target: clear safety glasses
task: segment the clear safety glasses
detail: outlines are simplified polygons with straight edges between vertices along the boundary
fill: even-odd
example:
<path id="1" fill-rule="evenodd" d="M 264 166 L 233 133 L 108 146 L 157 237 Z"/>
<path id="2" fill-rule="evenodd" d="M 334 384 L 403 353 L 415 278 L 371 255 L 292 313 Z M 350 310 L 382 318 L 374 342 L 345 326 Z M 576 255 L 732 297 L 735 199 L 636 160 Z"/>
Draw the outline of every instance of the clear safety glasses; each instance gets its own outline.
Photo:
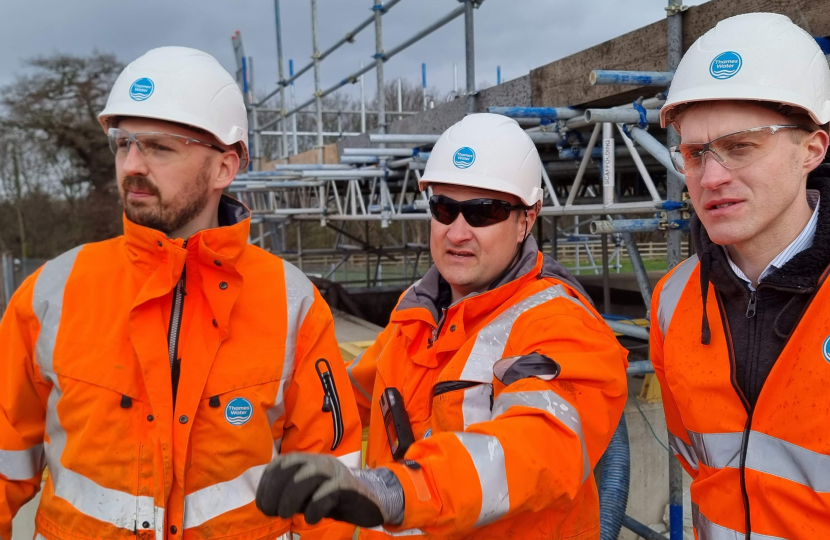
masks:
<path id="1" fill-rule="evenodd" d="M 167 164 L 178 160 L 185 156 L 190 145 L 197 144 L 225 153 L 226 150 L 218 146 L 196 139 L 184 136 L 157 132 L 147 132 L 133 133 L 119 128 L 109 128 L 108 132 L 109 144 L 111 150 L 117 159 L 124 159 L 129 153 L 132 143 L 136 145 L 143 157 L 152 164 Z"/>
<path id="2" fill-rule="evenodd" d="M 722 136 L 706 143 L 686 143 L 671 147 L 670 152 L 672 163 L 677 171 L 692 178 L 702 175 L 705 164 L 705 157 L 708 152 L 726 169 L 733 170 L 746 166 L 769 154 L 776 146 L 778 138 L 776 135 L 780 130 L 791 129 L 813 130 L 806 126 L 800 125 L 771 125 L 748 129 Z"/>

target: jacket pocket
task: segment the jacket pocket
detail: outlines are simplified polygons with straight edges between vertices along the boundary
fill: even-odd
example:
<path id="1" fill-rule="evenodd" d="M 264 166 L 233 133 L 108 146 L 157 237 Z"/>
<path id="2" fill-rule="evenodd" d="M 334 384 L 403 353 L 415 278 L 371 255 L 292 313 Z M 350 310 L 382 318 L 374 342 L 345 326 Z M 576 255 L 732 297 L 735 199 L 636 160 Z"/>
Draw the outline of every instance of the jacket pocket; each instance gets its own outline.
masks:
<path id="1" fill-rule="evenodd" d="M 433 389 L 433 400 L 432 423 L 433 433 L 445 431 L 463 431 L 468 427 L 473 424 L 489 420 L 493 402 L 493 385 L 471 381 L 441 381 Z"/>

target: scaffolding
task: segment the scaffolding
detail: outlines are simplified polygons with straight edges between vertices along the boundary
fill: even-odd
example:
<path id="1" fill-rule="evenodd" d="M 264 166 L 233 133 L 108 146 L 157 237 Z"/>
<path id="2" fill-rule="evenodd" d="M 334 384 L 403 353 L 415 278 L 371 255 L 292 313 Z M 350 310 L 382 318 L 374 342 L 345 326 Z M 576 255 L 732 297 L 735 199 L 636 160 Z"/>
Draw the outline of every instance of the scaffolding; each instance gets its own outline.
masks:
<path id="1" fill-rule="evenodd" d="M 422 223 L 428 239 L 428 191 L 420 191 L 418 185 L 432 146 L 438 141 L 438 134 L 388 134 L 384 99 L 378 99 L 378 130 L 368 136 L 370 147 L 342 149 L 338 164 L 323 164 L 322 98 L 344 85 L 361 81 L 364 73 L 376 68 L 379 89 L 384 88 L 383 64 L 393 56 L 463 14 L 465 22 L 466 86 L 464 109 L 468 115 L 476 110 L 473 12 L 482 1 L 462 0 L 462 5 L 390 51 L 383 50 L 382 16 L 400 0 L 391 0 L 384 5 L 375 0 L 373 15 L 325 52 L 319 53 L 316 34 L 316 0 L 311 0 L 314 61 L 285 80 L 265 98 L 284 92 L 298 76 L 314 67 L 315 96 L 287 112 L 283 106 L 280 117 L 259 127 L 255 113 L 265 102 L 250 102 L 255 148 L 264 133 L 279 133 L 287 149 L 288 121 L 310 105 L 316 103 L 318 156 L 316 164 L 275 165 L 272 170 L 241 173 L 229 189 L 251 209 L 259 233 L 252 240 L 295 262 L 303 269 L 303 257 L 334 256 L 337 260 L 319 276 L 336 280 L 342 270 L 342 284 L 374 286 L 396 282 L 403 286 L 417 280 L 431 263 L 428 243 L 408 241 L 406 224 Z M 668 270 L 680 263 L 682 234 L 689 229 L 689 205 L 682 195 L 685 179 L 672 165 L 667 147 L 680 142 L 674 130 L 659 130 L 659 110 L 667 100 L 665 94 L 659 93 L 613 107 L 600 108 L 552 107 L 490 107 L 488 111 L 517 119 L 537 146 L 543 163 L 540 181 L 544 192 L 537 232 L 540 248 L 556 256 L 559 245 L 576 244 L 576 271 L 602 272 L 604 311 L 610 312 L 610 270 L 619 268 L 623 248 L 630 260 L 646 311 L 650 306 L 652 289 L 634 234 L 641 232 L 665 231 Z M 668 51 L 666 72 L 593 70 L 585 83 L 666 88 L 681 57 L 682 6 L 678 0 L 668 0 Z M 324 91 L 319 84 L 320 61 L 374 21 L 376 46 L 374 61 Z M 682 539 L 682 474 L 677 460 L 669 459 L 671 540 Z M 303 246 L 303 223 L 314 222 L 337 233 L 333 247 L 308 249 Z M 615 331 L 636 339 L 648 340 L 647 332 L 638 326 L 610 321 Z M 365 278 L 353 279 L 347 269 L 351 259 L 364 260 Z M 647 538 L 659 537 L 627 516 L 624 525 Z M 383 275 L 383 263 L 387 261 L 403 267 L 403 274 L 394 278 Z M 288 223 L 296 226 L 296 249 L 289 250 L 286 235 Z M 632 364 L 632 373 L 653 373 L 649 361 Z M 387 241 L 374 246 L 369 235 L 370 223 Z M 601 242 L 601 263 L 597 262 L 588 244 Z M 400 232 L 398 239 L 389 234 L 390 227 Z M 279 1 L 275 1 L 279 34 Z M 279 123 L 279 130 L 266 131 Z M 374 258 L 374 273 L 369 269 Z"/>

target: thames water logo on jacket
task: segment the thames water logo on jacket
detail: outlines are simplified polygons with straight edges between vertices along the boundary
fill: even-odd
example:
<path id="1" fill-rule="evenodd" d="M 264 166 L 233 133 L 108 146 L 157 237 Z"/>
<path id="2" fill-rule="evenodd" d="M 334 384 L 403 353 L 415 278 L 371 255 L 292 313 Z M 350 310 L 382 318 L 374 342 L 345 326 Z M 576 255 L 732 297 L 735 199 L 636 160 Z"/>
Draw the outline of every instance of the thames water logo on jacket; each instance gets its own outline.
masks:
<path id="1" fill-rule="evenodd" d="M 232 425 L 242 425 L 248 422 L 251 418 L 253 414 L 253 407 L 250 401 L 240 396 L 229 401 L 225 410 L 225 420 Z"/>
<path id="2" fill-rule="evenodd" d="M 737 53 L 732 51 L 728 51 L 720 54 L 713 59 L 710 65 L 709 70 L 712 77 L 721 80 L 731 78 L 739 72 L 742 66 L 742 57 Z"/>
<path id="3" fill-rule="evenodd" d="M 476 157 L 475 153 L 472 148 L 468 147 L 463 147 L 458 149 L 455 153 L 453 157 L 453 162 L 456 167 L 461 169 L 465 169 L 471 166 L 474 162 Z"/>
<path id="4" fill-rule="evenodd" d="M 152 80 L 148 78 L 140 78 L 133 82 L 129 91 L 131 98 L 136 101 L 143 101 L 149 98 L 154 93 L 154 84 Z"/>
<path id="5" fill-rule="evenodd" d="M 822 347 L 822 352 L 824 359 L 828 362 L 830 362 L 830 336 L 828 336 L 824 341 Z"/>

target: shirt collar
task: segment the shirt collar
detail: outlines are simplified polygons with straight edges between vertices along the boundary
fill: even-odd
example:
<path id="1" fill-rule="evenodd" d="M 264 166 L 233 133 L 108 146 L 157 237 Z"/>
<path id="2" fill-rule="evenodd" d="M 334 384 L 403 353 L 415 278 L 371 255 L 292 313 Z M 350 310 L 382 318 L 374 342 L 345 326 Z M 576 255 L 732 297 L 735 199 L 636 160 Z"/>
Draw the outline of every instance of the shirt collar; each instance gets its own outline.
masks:
<path id="1" fill-rule="evenodd" d="M 817 226 L 819 206 L 820 201 L 817 196 L 811 218 L 796 239 L 792 242 L 771 261 L 759 276 L 759 283 L 767 276 L 775 270 L 780 268 L 796 255 L 812 246 Z M 724 250 L 729 264 L 734 273 L 742 280 L 746 282 L 751 290 L 755 290 L 750 280 L 745 274 L 734 262 L 729 255 L 728 250 Z"/>

